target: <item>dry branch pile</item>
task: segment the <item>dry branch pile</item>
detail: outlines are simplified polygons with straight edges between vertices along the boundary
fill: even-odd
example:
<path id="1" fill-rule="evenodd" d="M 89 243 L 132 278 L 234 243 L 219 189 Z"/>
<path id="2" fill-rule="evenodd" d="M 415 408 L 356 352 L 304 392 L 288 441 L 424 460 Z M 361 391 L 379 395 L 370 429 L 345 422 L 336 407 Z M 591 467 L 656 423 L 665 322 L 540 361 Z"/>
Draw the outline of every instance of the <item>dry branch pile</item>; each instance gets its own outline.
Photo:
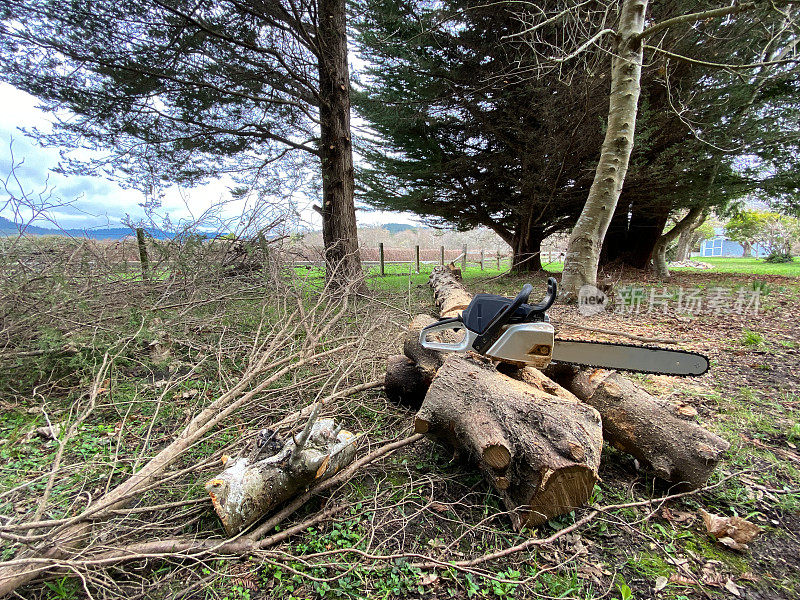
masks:
<path id="1" fill-rule="evenodd" d="M 477 356 L 450 356 L 420 347 L 419 330 L 434 320 L 423 314 L 414 318 L 404 336 L 403 355 L 389 357 L 385 382 L 386 393 L 391 399 L 419 408 L 415 428 L 463 452 L 476 463 L 489 483 L 502 494 L 515 526 L 534 525 L 586 503 L 596 480 L 602 442 L 599 428 L 607 441 L 653 468 L 659 477 L 695 490 L 704 484 L 730 444 L 695 423 L 679 418 L 671 408 L 619 373 L 601 370 L 552 367 L 544 374 L 532 368 L 510 369 L 506 376 Z M 436 267 L 429 281 L 442 316 L 453 316 L 468 305 L 471 297 L 449 267 Z"/>
<path id="2" fill-rule="evenodd" d="M 119 275 L 122 265 L 97 253 L 99 245 L 77 242 L 72 251 L 35 268 L 25 259 L 47 241 L 21 239 L 7 244 L 0 299 L 4 314 L 1 324 L 6 343 L 0 355 L 5 361 L 37 361 L 35 365 L 63 364 L 60 338 L 89 339 L 71 350 L 82 370 L 49 368 L 30 401 L 58 433 L 54 461 L 35 476 L 20 473 L 19 485 L 0 494 L 4 510 L 12 501 L 19 509 L 1 514 L 0 538 L 11 557 L 0 564 L 0 598 L 37 578 L 75 574 L 87 594 L 116 587 L 107 568 L 124 562 L 162 560 L 175 563 L 265 550 L 341 509 L 335 502 L 316 515 L 277 534 L 269 534 L 318 493 L 340 485 L 357 470 L 420 438 L 413 436 L 370 447 L 367 455 L 355 461 L 357 437 L 333 425 L 328 415 L 340 399 L 383 384 L 373 376 L 371 333 L 380 324 L 366 302 L 355 306 L 347 289 L 328 290 L 320 279 L 286 278 L 279 251 L 271 252 L 270 271 L 221 280 L 230 263 L 212 247 L 164 243 L 177 249 L 164 270 L 151 244 L 151 276 L 145 281 Z M 265 425 L 274 429 L 283 449 L 270 457 L 267 443 L 228 464 L 258 476 L 277 493 L 267 499 L 250 484 L 242 501 L 249 508 L 225 524 L 240 535 L 228 541 L 213 518 L 212 504 L 197 484 L 212 478 L 224 455 L 235 455 Z M 112 419 L 118 422 L 111 437 L 94 440 L 91 431 Z M 80 445 L 84 443 L 112 451 L 97 452 L 89 462 L 81 460 Z M 30 326 L 38 321 L 58 342 L 43 350 L 40 330 Z M 232 495 L 217 491 L 219 509 L 235 511 Z M 284 505 L 266 521 L 252 526 L 251 522 L 280 503 Z M 50 399 L 74 387 L 75 395 L 58 406 Z M 130 577 L 144 585 L 148 575 L 132 569 Z M 217 478 L 232 484 L 230 467 Z"/>

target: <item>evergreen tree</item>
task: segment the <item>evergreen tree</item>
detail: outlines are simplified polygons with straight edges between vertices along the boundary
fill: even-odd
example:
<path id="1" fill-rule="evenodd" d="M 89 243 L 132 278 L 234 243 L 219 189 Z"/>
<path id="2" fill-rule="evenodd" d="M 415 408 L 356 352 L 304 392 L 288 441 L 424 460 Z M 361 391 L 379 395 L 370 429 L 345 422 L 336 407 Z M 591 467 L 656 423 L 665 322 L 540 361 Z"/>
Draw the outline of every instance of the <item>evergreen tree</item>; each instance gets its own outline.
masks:
<path id="1" fill-rule="evenodd" d="M 352 149 L 349 122 L 349 88 L 345 20 L 345 0 L 220 0 L 88 1 L 13 0 L 0 7 L 0 78 L 38 97 L 57 122 L 52 133 L 37 133 L 43 143 L 58 147 L 111 150 L 107 159 L 64 164 L 66 169 L 86 173 L 100 173 L 149 192 L 167 182 L 193 184 L 227 173 L 247 185 L 263 183 L 263 174 L 271 169 L 275 179 L 295 176 L 305 168 L 297 153 L 322 166 L 323 224 L 327 260 L 345 280 L 360 274 L 353 195 Z"/>
<path id="2" fill-rule="evenodd" d="M 550 234 L 572 225 L 591 183 L 591 169 L 602 134 L 599 117 L 605 107 L 588 102 L 605 84 L 588 72 L 567 81 L 539 80 L 518 73 L 525 60 L 525 48 L 508 41 L 521 31 L 514 3 L 478 4 L 455 0 L 443 7 L 418 1 L 364 0 L 356 26 L 358 43 L 368 68 L 354 96 L 357 109 L 379 136 L 359 151 L 370 165 L 358 174 L 364 200 L 377 207 L 409 211 L 426 216 L 432 223 L 451 223 L 464 230 L 481 225 L 491 228 L 514 249 L 514 268 L 522 270 L 539 269 L 539 243 Z"/>

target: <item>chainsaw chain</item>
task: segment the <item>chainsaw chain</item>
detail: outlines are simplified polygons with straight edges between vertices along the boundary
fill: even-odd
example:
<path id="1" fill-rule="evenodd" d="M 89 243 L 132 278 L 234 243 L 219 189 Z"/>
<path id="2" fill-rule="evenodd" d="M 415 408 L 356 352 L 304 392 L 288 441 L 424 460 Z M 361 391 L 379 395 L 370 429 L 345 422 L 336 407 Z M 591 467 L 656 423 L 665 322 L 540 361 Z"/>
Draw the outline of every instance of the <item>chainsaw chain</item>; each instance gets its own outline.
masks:
<path id="1" fill-rule="evenodd" d="M 705 355 L 694 351 L 677 350 L 682 353 L 694 355 L 704 358 L 709 366 L 702 374 L 681 374 L 665 372 L 643 371 L 634 369 L 620 368 L 611 368 L 607 366 L 581 363 L 576 363 L 561 361 L 553 361 L 562 364 L 566 364 L 584 367 L 599 368 L 609 370 L 657 375 L 662 375 L 680 377 L 696 377 L 704 375 L 710 368 L 710 363 L 709 358 Z M 610 345 L 634 348 L 642 348 L 656 350 L 673 351 L 676 349 L 657 346 L 611 342 L 607 342 L 592 340 L 573 339 L 563 338 L 555 338 L 555 342 L 577 342 L 587 344 L 594 344 L 606 346 Z"/>

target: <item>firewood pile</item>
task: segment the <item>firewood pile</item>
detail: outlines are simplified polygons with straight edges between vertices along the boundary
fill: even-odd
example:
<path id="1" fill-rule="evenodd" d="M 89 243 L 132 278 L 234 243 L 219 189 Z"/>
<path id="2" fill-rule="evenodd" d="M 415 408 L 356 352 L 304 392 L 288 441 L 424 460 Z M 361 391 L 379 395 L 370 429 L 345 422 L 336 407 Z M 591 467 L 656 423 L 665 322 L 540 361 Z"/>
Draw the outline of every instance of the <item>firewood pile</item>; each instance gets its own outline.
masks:
<path id="1" fill-rule="evenodd" d="M 476 354 L 448 354 L 423 348 L 419 342 L 419 331 L 436 320 L 426 314 L 413 318 L 403 340 L 403 354 L 389 357 L 385 382 L 386 395 L 392 400 L 418 409 L 414 430 L 448 446 L 476 466 L 491 486 L 500 493 L 516 529 L 534 527 L 586 503 L 598 478 L 603 440 L 622 451 L 630 454 L 660 477 L 687 490 L 703 486 L 730 444 L 689 419 L 675 406 L 655 397 L 623 375 L 613 371 L 552 365 L 542 372 L 531 367 L 519 368 L 504 364 L 496 364 Z M 467 307 L 471 298 L 452 267 L 436 267 L 429 279 L 441 317 L 454 317 Z M 438 341 L 451 341 L 452 332 L 442 332 Z"/>

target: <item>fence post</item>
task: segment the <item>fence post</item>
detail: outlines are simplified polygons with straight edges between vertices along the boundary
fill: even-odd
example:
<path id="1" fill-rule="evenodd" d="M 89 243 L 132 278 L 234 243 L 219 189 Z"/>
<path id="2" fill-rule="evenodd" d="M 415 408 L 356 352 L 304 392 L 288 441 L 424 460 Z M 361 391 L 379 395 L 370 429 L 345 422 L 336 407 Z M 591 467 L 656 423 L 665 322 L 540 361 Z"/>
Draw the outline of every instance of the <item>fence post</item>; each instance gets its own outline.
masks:
<path id="1" fill-rule="evenodd" d="M 498 251 L 496 255 L 497 263 L 497 270 L 499 271 L 501 267 L 501 253 Z"/>
<path id="2" fill-rule="evenodd" d="M 380 265 L 379 268 L 379 272 L 380 276 L 385 276 L 384 252 L 384 245 L 381 241 L 379 244 L 379 261 Z"/>
<path id="3" fill-rule="evenodd" d="M 463 245 L 462 262 L 462 273 L 466 272 L 467 264 L 467 245 Z"/>
<path id="4" fill-rule="evenodd" d="M 480 256 L 480 268 L 482 272 L 484 269 L 484 265 L 485 253 L 483 249 L 481 249 Z"/>
<path id="5" fill-rule="evenodd" d="M 445 262 L 445 248 L 444 246 L 440 246 L 440 265 L 444 266 Z"/>
<path id="6" fill-rule="evenodd" d="M 144 229 L 140 227 L 136 229 L 137 242 L 140 258 L 140 263 L 143 281 L 149 281 L 149 259 Z"/>
<path id="7" fill-rule="evenodd" d="M 415 249 L 415 258 L 416 272 L 420 274 L 420 246 L 416 244 Z"/>

